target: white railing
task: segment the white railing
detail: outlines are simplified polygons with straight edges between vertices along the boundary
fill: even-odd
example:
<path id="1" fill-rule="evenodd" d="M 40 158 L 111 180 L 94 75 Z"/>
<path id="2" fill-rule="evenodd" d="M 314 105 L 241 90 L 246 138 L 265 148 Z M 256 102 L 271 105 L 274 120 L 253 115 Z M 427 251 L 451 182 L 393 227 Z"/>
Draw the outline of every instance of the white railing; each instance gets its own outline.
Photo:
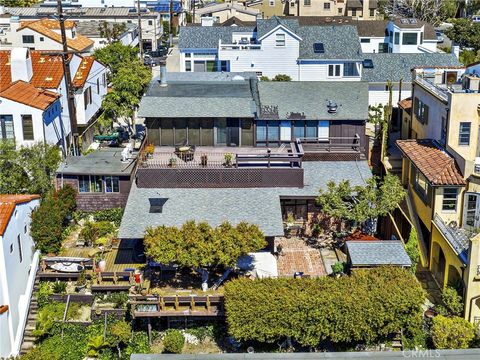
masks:
<path id="1" fill-rule="evenodd" d="M 417 82 L 429 90 L 434 94 L 444 101 L 448 101 L 448 90 L 443 89 L 430 82 L 426 80 L 421 77 L 417 76 L 416 79 Z"/>
<path id="2" fill-rule="evenodd" d="M 220 49 L 223 50 L 261 50 L 261 45 L 259 44 L 220 44 Z"/>

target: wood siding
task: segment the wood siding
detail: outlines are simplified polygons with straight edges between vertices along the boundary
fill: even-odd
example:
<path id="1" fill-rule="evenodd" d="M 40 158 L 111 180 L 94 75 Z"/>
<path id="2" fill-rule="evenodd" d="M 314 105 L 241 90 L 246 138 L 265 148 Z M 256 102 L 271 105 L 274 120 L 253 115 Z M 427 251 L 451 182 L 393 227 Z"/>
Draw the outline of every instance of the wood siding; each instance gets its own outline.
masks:
<path id="1" fill-rule="evenodd" d="M 78 190 L 79 189 L 78 176 L 74 175 L 63 175 L 63 180 L 61 175 L 57 175 L 56 184 L 57 189 L 62 188 L 62 183 L 71 185 L 77 192 L 77 196 L 76 198 L 78 210 L 90 212 L 112 208 L 119 207 L 125 207 L 131 187 L 131 181 L 129 176 L 121 176 L 119 183 L 120 192 L 116 193 L 79 193 Z"/>

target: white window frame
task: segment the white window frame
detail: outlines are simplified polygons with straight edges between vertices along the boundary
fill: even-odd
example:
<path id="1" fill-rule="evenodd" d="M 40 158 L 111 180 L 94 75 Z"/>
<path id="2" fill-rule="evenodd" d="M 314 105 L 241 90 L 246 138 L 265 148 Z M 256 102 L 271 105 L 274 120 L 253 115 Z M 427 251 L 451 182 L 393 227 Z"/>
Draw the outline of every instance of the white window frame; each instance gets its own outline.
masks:
<path id="1" fill-rule="evenodd" d="M 442 212 L 451 213 L 455 213 L 457 210 L 458 205 L 459 189 L 455 187 L 445 187 L 444 189 L 443 187 L 442 206 Z M 447 190 L 455 190 L 455 198 L 451 197 L 446 197 L 445 191 Z M 445 200 L 447 203 L 451 203 L 454 199 L 455 203 L 454 205 L 455 205 L 453 209 L 446 209 L 444 208 L 445 204 Z M 453 194 L 449 194 L 447 195 L 451 195 Z"/>
<path id="2" fill-rule="evenodd" d="M 330 78 L 341 78 L 343 73 L 343 68 L 342 64 L 329 64 L 327 68 L 327 77 Z M 331 66 L 333 69 L 332 75 L 330 75 L 330 70 Z M 337 74 L 338 72 L 338 76 Z"/>

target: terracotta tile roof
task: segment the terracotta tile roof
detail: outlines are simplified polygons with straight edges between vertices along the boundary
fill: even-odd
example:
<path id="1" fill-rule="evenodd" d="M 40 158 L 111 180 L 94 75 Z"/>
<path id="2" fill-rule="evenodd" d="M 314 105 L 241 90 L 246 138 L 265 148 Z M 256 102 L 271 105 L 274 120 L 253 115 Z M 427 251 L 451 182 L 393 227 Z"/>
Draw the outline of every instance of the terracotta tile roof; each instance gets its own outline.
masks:
<path id="1" fill-rule="evenodd" d="M 59 22 L 54 20 L 44 19 L 39 20 L 31 21 L 22 21 L 20 26 L 16 31 L 21 31 L 22 29 L 27 28 L 31 29 L 61 44 L 61 36 L 59 32 L 53 31 L 59 29 Z M 84 51 L 93 45 L 94 41 L 80 34 L 76 34 L 75 38 L 67 38 L 67 46 L 76 51 Z M 75 24 L 73 21 L 67 21 L 68 25 L 67 28 L 73 28 Z"/>
<path id="2" fill-rule="evenodd" d="M 39 109 L 44 110 L 48 108 L 52 104 L 60 97 L 60 95 L 51 91 L 38 89 L 31 84 L 23 81 L 16 81 L 9 87 L 0 93 L 0 97 L 1 97 L 17 102 Z"/>
<path id="3" fill-rule="evenodd" d="M 409 98 L 402 100 L 398 102 L 399 107 L 406 111 L 407 113 L 411 114 L 412 106 L 412 99 L 410 96 Z"/>
<path id="4" fill-rule="evenodd" d="M 39 199 L 41 197 L 38 195 L 8 195 L 0 194 L 0 235 L 4 236 L 3 235 L 5 231 L 16 206 L 16 205 L 29 202 L 35 199 Z"/>
<path id="5" fill-rule="evenodd" d="M 95 60 L 92 56 L 85 56 L 77 70 L 77 71 L 72 81 L 74 87 L 83 87 L 87 79 L 93 64 Z"/>
<path id="6" fill-rule="evenodd" d="M 8 50 L 1 50 L 0 53 L 0 91 L 4 90 L 5 89 L 10 86 L 11 82 L 11 78 L 10 57 L 10 51 Z"/>
<path id="7" fill-rule="evenodd" d="M 444 151 L 432 140 L 428 139 L 422 140 L 397 140 L 397 145 L 403 153 L 417 168 L 428 180 L 433 185 L 465 185 L 466 183 L 453 158 L 451 157 Z"/>
<path id="8" fill-rule="evenodd" d="M 62 60 L 61 56 L 47 55 L 43 54 L 38 51 L 31 51 L 32 69 L 33 75 L 30 83 L 36 87 L 55 89 L 59 86 L 64 75 L 63 68 Z"/>

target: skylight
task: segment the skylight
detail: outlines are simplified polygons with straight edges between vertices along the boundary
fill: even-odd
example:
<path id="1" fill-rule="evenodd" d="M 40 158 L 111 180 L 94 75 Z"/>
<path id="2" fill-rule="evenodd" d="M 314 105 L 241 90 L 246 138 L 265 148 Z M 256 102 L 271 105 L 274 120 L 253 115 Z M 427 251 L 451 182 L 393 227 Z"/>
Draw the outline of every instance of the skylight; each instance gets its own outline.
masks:
<path id="1" fill-rule="evenodd" d="M 324 48 L 324 44 L 322 43 L 314 43 L 313 48 L 314 46 L 314 53 L 323 53 L 325 52 Z"/>
<path id="2" fill-rule="evenodd" d="M 372 59 L 367 59 L 363 60 L 363 68 L 372 68 L 374 67 Z"/>
<path id="3" fill-rule="evenodd" d="M 167 202 L 168 198 L 149 198 L 150 208 L 149 213 L 162 213 L 164 204 Z"/>

